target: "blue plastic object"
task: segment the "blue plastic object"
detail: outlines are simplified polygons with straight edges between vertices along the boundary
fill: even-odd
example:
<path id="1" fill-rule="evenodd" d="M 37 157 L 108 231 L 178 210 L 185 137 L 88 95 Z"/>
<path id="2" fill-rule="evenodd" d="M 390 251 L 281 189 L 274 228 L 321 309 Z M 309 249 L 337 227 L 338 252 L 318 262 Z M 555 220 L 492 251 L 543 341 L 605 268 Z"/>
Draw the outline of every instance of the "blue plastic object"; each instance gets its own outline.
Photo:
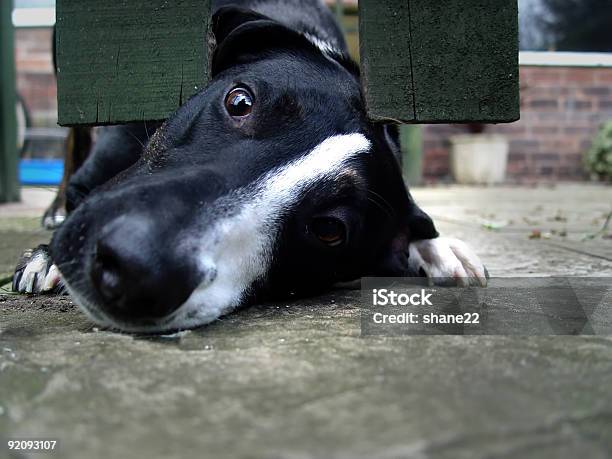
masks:
<path id="1" fill-rule="evenodd" d="M 20 183 L 23 185 L 58 185 L 61 181 L 63 173 L 64 163 L 62 159 L 21 159 L 19 166 L 19 171 Z"/>

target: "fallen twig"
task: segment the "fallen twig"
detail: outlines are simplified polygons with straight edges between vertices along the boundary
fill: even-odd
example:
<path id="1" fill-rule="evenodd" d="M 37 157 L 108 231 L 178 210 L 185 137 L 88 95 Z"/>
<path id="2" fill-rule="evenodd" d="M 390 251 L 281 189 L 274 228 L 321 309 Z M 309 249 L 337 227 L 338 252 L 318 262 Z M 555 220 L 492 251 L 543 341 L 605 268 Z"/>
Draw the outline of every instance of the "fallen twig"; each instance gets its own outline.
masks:
<path id="1" fill-rule="evenodd" d="M 583 237 L 582 241 L 585 241 L 594 239 L 601 235 L 602 235 L 607 232 L 608 228 L 609 225 L 612 220 L 612 211 L 610 212 L 609 212 L 604 223 L 604 224 L 600 230 L 592 234 L 587 235 Z"/>

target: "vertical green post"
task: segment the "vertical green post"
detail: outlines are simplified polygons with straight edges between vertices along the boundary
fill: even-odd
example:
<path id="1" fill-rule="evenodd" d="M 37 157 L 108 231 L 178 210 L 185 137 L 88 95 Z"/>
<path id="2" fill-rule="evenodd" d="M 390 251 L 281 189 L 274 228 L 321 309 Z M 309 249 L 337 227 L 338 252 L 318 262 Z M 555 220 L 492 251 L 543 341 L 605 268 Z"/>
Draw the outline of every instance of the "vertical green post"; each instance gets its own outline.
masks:
<path id="1" fill-rule="evenodd" d="M 423 152 L 422 127 L 418 125 L 400 125 L 400 140 L 402 156 L 402 170 L 404 178 L 411 187 L 422 183 L 423 175 Z"/>
<path id="2" fill-rule="evenodd" d="M 12 23 L 12 0 L 1 0 L 0 5 L 0 202 L 18 201 L 20 197 L 18 181 L 18 158 L 16 132 L 16 100 L 15 77 L 14 48 L 14 29 Z"/>
<path id="3" fill-rule="evenodd" d="M 335 13 L 337 21 L 340 26 L 343 30 L 344 32 L 344 0 L 336 0 L 335 3 Z"/>

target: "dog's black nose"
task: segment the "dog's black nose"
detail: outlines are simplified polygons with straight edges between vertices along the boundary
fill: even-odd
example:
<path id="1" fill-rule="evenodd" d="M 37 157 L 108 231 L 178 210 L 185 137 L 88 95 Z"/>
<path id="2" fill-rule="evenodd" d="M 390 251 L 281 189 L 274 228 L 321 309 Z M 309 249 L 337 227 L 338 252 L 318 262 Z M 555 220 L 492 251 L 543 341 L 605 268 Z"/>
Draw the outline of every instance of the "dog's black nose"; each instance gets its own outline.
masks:
<path id="1" fill-rule="evenodd" d="M 145 217 L 128 217 L 124 216 L 105 226 L 102 230 L 96 245 L 95 254 L 91 264 L 90 277 L 102 301 L 101 307 L 112 316 L 128 320 L 132 319 L 156 319 L 164 317 L 174 311 L 186 301 L 198 284 L 194 271 L 187 260 L 181 259 L 158 232 L 152 220 Z"/>

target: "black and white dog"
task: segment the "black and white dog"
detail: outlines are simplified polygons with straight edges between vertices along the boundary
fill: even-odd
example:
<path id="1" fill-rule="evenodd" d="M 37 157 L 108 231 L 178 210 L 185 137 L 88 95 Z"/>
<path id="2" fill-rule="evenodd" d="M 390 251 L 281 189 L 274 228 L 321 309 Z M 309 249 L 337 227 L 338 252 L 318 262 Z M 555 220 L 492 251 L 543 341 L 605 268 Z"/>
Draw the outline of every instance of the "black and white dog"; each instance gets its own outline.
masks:
<path id="1" fill-rule="evenodd" d="M 402 276 L 412 274 L 486 284 L 486 270 L 476 255 L 461 241 L 439 237 L 432 221 L 415 203 L 404 185 L 397 160 L 398 148 L 396 127 L 367 121 L 357 66 L 348 59 L 345 41 L 329 10 L 318 0 L 215 1 L 213 30 L 216 40 L 210 85 L 193 97 L 154 132 L 143 151 L 139 145 L 154 128 L 131 124 L 102 131 L 90 157 L 71 181 L 68 198 L 71 213 L 53 237 L 49 253 L 43 248 L 31 253 L 18 268 L 14 280 L 14 290 L 37 293 L 54 289 L 61 280 L 80 307 L 97 323 L 129 331 L 153 332 L 194 327 L 210 322 L 242 305 L 287 294 L 312 294 L 336 283 L 370 275 Z"/>

